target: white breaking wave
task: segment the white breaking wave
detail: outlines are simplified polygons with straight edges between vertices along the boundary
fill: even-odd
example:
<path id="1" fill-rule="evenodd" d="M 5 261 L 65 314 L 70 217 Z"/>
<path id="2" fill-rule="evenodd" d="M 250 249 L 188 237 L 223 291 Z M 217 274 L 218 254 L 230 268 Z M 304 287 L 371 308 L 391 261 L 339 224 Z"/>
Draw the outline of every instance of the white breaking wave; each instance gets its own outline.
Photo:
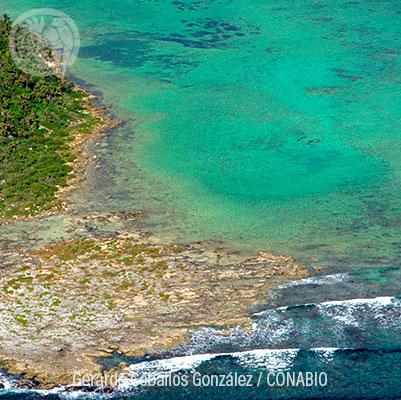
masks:
<path id="1" fill-rule="evenodd" d="M 234 358 L 239 365 L 251 369 L 265 369 L 272 371 L 289 370 L 293 365 L 293 363 L 300 349 L 260 349 L 242 352 L 201 354 L 140 362 L 141 363 L 131 364 L 128 368 L 128 373 L 120 375 L 117 388 L 118 392 L 126 392 L 151 385 L 154 381 L 169 377 L 172 374 L 180 371 L 184 371 L 189 374 L 195 372 L 195 369 L 205 362 L 227 356 Z M 56 394 L 67 400 L 76 399 L 105 399 L 110 398 L 110 395 L 97 393 L 90 393 L 79 391 L 67 392 L 65 387 L 61 387 L 49 390 L 21 389 L 16 387 L 12 379 L 6 377 L 0 373 L 0 379 L 5 385 L 5 389 L 17 393 Z M 321 360 L 330 361 L 338 348 L 313 348 L 308 350 L 315 353 Z"/>
<path id="2" fill-rule="evenodd" d="M 341 339 L 348 338 L 348 334 L 345 330 L 347 326 L 362 327 L 375 324 L 379 327 L 390 327 L 401 331 L 401 320 L 398 315 L 401 310 L 401 300 L 396 297 L 385 296 L 373 298 L 360 298 L 345 300 L 330 301 L 319 303 L 309 303 L 268 309 L 254 314 L 255 318 L 250 331 L 245 331 L 238 327 L 222 332 L 215 328 L 208 328 L 192 333 L 190 343 L 181 347 L 185 353 L 208 353 L 220 347 L 235 345 L 239 352 L 243 348 L 268 347 L 287 347 L 291 340 L 291 336 L 295 337 L 294 347 L 307 347 L 309 343 L 303 339 L 311 336 L 316 344 L 320 342 L 317 336 L 327 337 L 327 332 L 324 331 L 325 327 L 330 326 L 334 329 L 330 334 L 331 341 L 334 338 Z M 319 323 L 312 323 L 317 317 Z M 308 316 L 313 315 L 313 320 Z"/>
<path id="3" fill-rule="evenodd" d="M 11 390 L 14 385 L 14 384 L 13 380 L 0 372 L 0 384 L 1 382 L 4 386 L 5 391 L 6 390 Z"/>
<path id="4" fill-rule="evenodd" d="M 216 354 L 202 354 L 198 355 L 194 355 L 157 360 L 147 361 L 135 364 L 131 364 L 128 368 L 130 377 L 119 379 L 119 388 L 122 389 L 144 385 L 148 385 L 156 380 L 170 375 L 175 372 L 183 370 L 192 371 L 201 364 L 216 357 Z"/>
<path id="5" fill-rule="evenodd" d="M 331 301 L 319 303 L 310 303 L 293 306 L 280 307 L 276 309 L 279 312 L 284 312 L 292 308 L 299 306 L 315 306 L 322 315 L 330 317 L 345 324 L 357 326 L 359 317 L 358 312 L 363 308 L 368 307 L 373 319 L 379 319 L 385 316 L 384 311 L 386 311 L 388 307 L 393 306 L 401 307 L 401 302 L 398 298 L 387 296 L 381 296 L 383 297 L 367 298 L 361 298 L 338 301 Z"/>
<path id="6" fill-rule="evenodd" d="M 291 282 L 287 284 L 278 286 L 273 289 L 280 290 L 298 286 L 312 285 L 333 285 L 345 281 L 349 277 L 349 273 L 337 273 L 339 274 L 334 274 L 322 276 L 311 277 Z"/>
<path id="7" fill-rule="evenodd" d="M 400 318 L 391 318 L 391 310 L 397 313 L 401 306 L 401 299 L 396 297 L 384 296 L 372 298 L 360 298 L 337 301 L 330 301 L 319 303 L 309 303 L 266 310 L 254 315 L 262 316 L 261 320 L 253 324 L 253 332 L 247 333 L 240 330 L 233 329 L 230 335 L 219 336 L 215 329 L 207 328 L 198 338 L 192 351 L 198 351 L 207 344 L 200 339 L 205 334 L 209 345 L 212 339 L 217 343 L 223 341 L 243 340 L 243 345 L 252 346 L 253 335 L 259 337 L 264 332 L 269 339 L 276 339 L 268 342 L 273 346 L 279 345 L 280 339 L 288 337 L 293 333 L 298 332 L 302 326 L 297 326 L 293 320 L 285 317 L 285 313 L 291 309 L 292 313 L 298 307 L 313 307 L 320 315 L 331 318 L 335 321 L 342 321 L 336 325 L 340 334 L 343 327 L 350 324 L 357 325 L 365 319 L 375 320 L 381 324 L 401 324 Z M 146 386 L 155 381 L 181 371 L 189 373 L 194 372 L 202 363 L 222 357 L 230 356 L 241 366 L 251 369 L 286 370 L 291 369 L 300 350 L 299 348 L 287 349 L 264 349 L 226 353 L 211 353 L 191 355 L 157 360 L 145 361 L 130 365 L 127 369 L 128 373 L 118 381 L 118 390 L 127 391 Z M 100 398 L 99 394 L 76 392 L 67 393 L 64 387 L 46 391 L 34 390 L 39 393 L 53 393 L 67 399 L 78 398 Z M 334 347 L 320 347 L 306 350 L 313 352 L 323 362 L 328 363 L 332 361 L 337 350 L 344 350 Z M 0 373 L 0 378 L 5 384 L 5 389 L 17 392 L 27 392 L 27 390 L 16 388 L 12 380 Z"/>
<path id="8" fill-rule="evenodd" d="M 128 368 L 131 376 L 125 376 L 119 380 L 118 389 L 122 391 L 127 391 L 142 386 L 150 385 L 156 381 L 167 377 L 176 372 L 183 371 L 187 373 L 191 373 L 204 362 L 216 359 L 220 357 L 225 357 L 229 356 L 235 359 L 239 365 L 251 369 L 259 369 L 264 368 L 270 371 L 275 370 L 289 370 L 293 365 L 295 359 L 301 349 L 260 349 L 250 351 L 227 353 L 213 353 L 187 356 L 175 357 L 168 359 L 146 361 L 135 364 L 131 364 Z M 333 359 L 333 355 L 339 348 L 313 348 L 308 350 L 316 353 L 318 357 L 327 362 Z"/>
<path id="9" fill-rule="evenodd" d="M 385 319 L 386 315 L 386 310 L 390 307 L 395 306 L 400 307 L 401 305 L 399 299 L 392 297 L 375 297 L 377 298 L 365 299 L 353 299 L 343 302 L 335 301 L 319 304 L 322 314 L 327 315 L 338 321 L 345 323 L 345 324 L 357 326 L 359 325 L 358 320 L 360 319 L 358 311 L 368 306 L 372 319 L 379 320 Z"/>
<path id="10" fill-rule="evenodd" d="M 340 301 L 331 301 L 320 303 L 320 305 L 329 306 L 333 306 L 354 305 L 358 305 L 356 306 L 364 305 L 384 307 L 386 306 L 393 305 L 396 303 L 400 303 L 399 299 L 394 297 L 386 296 L 370 298 L 359 298 Z"/>
<path id="11" fill-rule="evenodd" d="M 360 305 L 378 306 L 379 308 L 400 303 L 400 301 L 398 298 L 387 296 L 382 297 L 368 298 L 361 298 L 345 300 L 335 301 L 330 301 L 319 303 L 311 303 L 299 304 L 292 306 L 277 307 L 276 310 L 281 311 L 286 311 L 291 308 L 299 306 L 311 306 L 324 307 L 331 308 L 329 307 L 348 306 L 362 306 Z M 265 311 L 262 312 L 254 315 L 263 314 Z"/>

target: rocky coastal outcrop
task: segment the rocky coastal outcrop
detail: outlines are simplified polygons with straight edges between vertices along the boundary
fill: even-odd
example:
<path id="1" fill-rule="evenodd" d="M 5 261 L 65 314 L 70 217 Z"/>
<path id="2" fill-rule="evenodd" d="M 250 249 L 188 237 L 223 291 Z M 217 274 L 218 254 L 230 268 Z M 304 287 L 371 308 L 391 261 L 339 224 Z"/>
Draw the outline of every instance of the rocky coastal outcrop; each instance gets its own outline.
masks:
<path id="1" fill-rule="evenodd" d="M 131 356 L 140 356 L 146 351 L 170 348 L 187 339 L 190 332 L 205 326 L 226 327 L 239 325 L 246 329 L 250 322 L 249 318 L 252 307 L 265 301 L 269 289 L 280 281 L 305 277 L 308 270 L 291 258 L 262 252 L 255 257 L 247 257 L 211 248 L 204 244 L 188 245 L 162 244 L 138 232 L 117 236 L 111 239 L 85 239 L 57 243 L 34 251 L 15 252 L 16 262 L 9 262 L 0 277 L 0 367 L 21 375 L 34 386 L 49 387 L 72 383 L 73 372 L 99 373 L 100 367 L 95 359 L 116 352 Z"/>

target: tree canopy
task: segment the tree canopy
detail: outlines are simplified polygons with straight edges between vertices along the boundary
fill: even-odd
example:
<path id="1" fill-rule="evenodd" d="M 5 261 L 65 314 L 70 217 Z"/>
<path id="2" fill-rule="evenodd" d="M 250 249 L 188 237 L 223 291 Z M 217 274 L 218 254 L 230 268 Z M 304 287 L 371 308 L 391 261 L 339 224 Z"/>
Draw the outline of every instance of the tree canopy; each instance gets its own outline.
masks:
<path id="1" fill-rule="evenodd" d="M 79 91 L 68 81 L 56 75 L 46 76 L 34 76 L 20 70 L 13 60 L 9 46 L 10 33 L 12 29 L 12 22 L 8 14 L 0 17 L 0 216 L 34 214 L 51 206 L 58 187 L 67 185 L 67 178 L 71 170 L 69 163 L 74 158 L 69 144 L 73 138 L 71 126 L 74 126 L 74 132 L 90 132 L 96 120 L 89 113 L 83 113 L 85 106 L 84 102 L 85 94 Z"/>

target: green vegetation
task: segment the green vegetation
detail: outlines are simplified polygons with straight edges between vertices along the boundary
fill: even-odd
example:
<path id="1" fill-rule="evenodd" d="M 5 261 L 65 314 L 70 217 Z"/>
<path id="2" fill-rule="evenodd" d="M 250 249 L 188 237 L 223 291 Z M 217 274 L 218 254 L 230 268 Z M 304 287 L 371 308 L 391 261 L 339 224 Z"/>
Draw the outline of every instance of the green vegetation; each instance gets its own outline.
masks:
<path id="1" fill-rule="evenodd" d="M 24 326 L 28 325 L 28 320 L 25 316 L 21 315 L 15 315 L 14 317 L 17 322 Z"/>
<path id="2" fill-rule="evenodd" d="M 72 84 L 57 76 L 40 77 L 27 74 L 18 69 L 11 56 L 8 43 L 11 29 L 11 20 L 6 14 L 0 17 L 0 216 L 7 217 L 15 215 L 34 215 L 55 205 L 55 194 L 60 187 L 65 187 L 72 170 L 70 162 L 74 160 L 71 143 L 75 135 L 88 133 L 93 130 L 99 120 L 86 111 L 88 107 L 86 100 L 87 95 L 76 89 Z"/>

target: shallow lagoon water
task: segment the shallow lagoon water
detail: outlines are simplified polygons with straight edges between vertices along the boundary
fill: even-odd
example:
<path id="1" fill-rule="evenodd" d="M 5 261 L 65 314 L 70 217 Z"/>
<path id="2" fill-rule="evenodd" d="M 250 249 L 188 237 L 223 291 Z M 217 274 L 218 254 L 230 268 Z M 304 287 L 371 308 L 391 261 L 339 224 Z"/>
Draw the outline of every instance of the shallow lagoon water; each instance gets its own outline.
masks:
<path id="1" fill-rule="evenodd" d="M 31 8 L 52 7 L 66 12 L 75 19 L 82 35 L 81 56 L 71 72 L 103 94 L 104 100 L 125 123 L 93 150 L 100 157 L 102 168 L 94 172 L 86 190 L 75 194 L 75 209 L 83 213 L 89 210 L 142 210 L 146 213 L 141 226 L 169 239 L 185 241 L 222 240 L 233 249 L 249 252 L 266 250 L 295 256 L 307 262 L 328 265 L 328 275 L 350 273 L 349 280 L 294 286 L 285 289 L 285 297 L 277 297 L 266 304 L 267 313 L 277 315 L 276 306 L 292 306 L 285 319 L 297 329 L 269 320 L 272 331 L 286 334 L 286 339 L 271 334 L 269 342 L 259 333 L 245 339 L 232 335 L 229 343 L 215 342 L 210 334 L 203 335 L 202 346 L 182 350 L 183 354 L 190 352 L 246 351 L 255 348 L 301 348 L 320 347 L 353 348 L 358 355 L 341 350 L 333 356 L 334 364 L 327 367 L 336 378 L 329 394 L 334 397 L 395 398 L 400 395 L 400 372 L 390 366 L 399 359 L 399 308 L 396 300 L 383 307 L 372 307 L 371 298 L 388 299 L 400 294 L 398 282 L 401 236 L 401 156 L 400 129 L 401 93 L 400 89 L 401 5 L 396 1 L 285 1 L 255 0 L 147 1 L 3 0 L 4 7 L 13 17 Z M 186 397 L 188 393 L 167 391 L 145 396 Z M 381 388 L 375 373 L 381 364 L 386 382 Z M 356 309 L 342 303 L 353 299 L 366 299 Z M 327 301 L 338 301 L 327 316 Z M 308 353 L 301 353 L 300 358 L 309 366 Z M 391 318 L 392 324 L 383 326 L 385 318 Z M 245 393 L 242 398 L 260 395 Z M 339 336 L 333 335 L 337 323 Z"/>
<path id="2" fill-rule="evenodd" d="M 6 8 L 14 15 L 31 8 L 55 7 L 71 15 L 77 21 L 83 41 L 79 61 L 71 72 L 98 88 L 117 114 L 129 122 L 103 148 L 106 169 L 98 173 L 100 184 L 78 197 L 80 210 L 97 208 L 140 209 L 147 211 L 146 225 L 167 236 L 181 240 L 222 239 L 245 251 L 270 250 L 300 257 L 370 259 L 398 260 L 400 239 L 400 165 L 399 116 L 400 112 L 399 45 L 401 41 L 400 6 L 396 1 L 360 2 L 261 1 L 257 0 L 178 2 L 125 1 L 81 2 L 70 1 L 6 0 Z"/>

